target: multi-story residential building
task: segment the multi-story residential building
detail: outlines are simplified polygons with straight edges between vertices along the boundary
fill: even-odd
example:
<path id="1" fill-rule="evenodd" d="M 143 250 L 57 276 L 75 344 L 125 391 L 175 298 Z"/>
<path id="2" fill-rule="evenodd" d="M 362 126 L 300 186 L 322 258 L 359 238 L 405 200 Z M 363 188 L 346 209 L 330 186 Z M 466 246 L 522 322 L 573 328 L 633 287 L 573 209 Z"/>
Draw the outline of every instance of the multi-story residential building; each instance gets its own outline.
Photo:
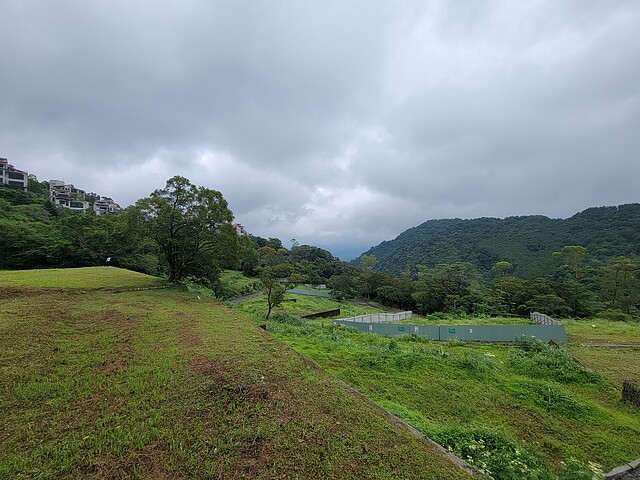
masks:
<path id="1" fill-rule="evenodd" d="M 28 189 L 28 172 L 16 169 L 13 165 L 9 164 L 7 158 L 0 158 L 0 186 L 4 186 L 21 189 L 26 192 Z"/>
<path id="2" fill-rule="evenodd" d="M 240 235 L 247 235 L 247 233 L 243 225 L 238 223 L 237 224 L 233 224 L 237 234 Z"/>
<path id="3" fill-rule="evenodd" d="M 50 197 L 51 202 L 57 206 L 67 208 L 73 211 L 84 212 L 89 208 L 89 202 L 85 200 L 85 193 L 83 190 L 75 188 L 72 184 L 67 184 L 63 181 L 53 179 L 49 181 Z"/>
<path id="4" fill-rule="evenodd" d="M 84 212 L 92 206 L 93 211 L 98 215 L 112 213 L 121 210 L 121 207 L 111 199 L 107 197 L 101 197 L 97 194 L 91 193 L 87 195 L 85 191 L 77 188 L 71 184 L 66 184 L 63 180 L 49 180 L 50 198 L 51 202 L 58 206 L 67 208 L 74 211 Z M 91 201 L 86 200 L 88 196 Z"/>
<path id="5" fill-rule="evenodd" d="M 107 197 L 101 197 L 100 200 L 96 199 L 93 204 L 93 211 L 98 215 L 102 215 L 115 212 L 121 210 L 121 207 L 111 199 Z"/>

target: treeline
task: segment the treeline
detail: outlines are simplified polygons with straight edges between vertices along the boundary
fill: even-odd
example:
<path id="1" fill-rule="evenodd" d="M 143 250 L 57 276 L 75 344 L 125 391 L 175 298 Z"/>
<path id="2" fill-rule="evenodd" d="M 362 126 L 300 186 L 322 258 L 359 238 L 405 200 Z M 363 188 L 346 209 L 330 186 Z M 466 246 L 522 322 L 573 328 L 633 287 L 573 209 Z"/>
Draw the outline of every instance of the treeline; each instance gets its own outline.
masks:
<path id="1" fill-rule="evenodd" d="M 232 222 L 233 216 L 221 192 L 191 184 L 188 179 L 179 176 L 169 179 L 163 189 L 159 189 L 122 211 L 105 215 L 97 215 L 91 210 L 81 213 L 57 207 L 49 201 L 49 185 L 32 176 L 29 181 L 29 192 L 8 188 L 0 188 L 0 269 L 18 269 L 95 266 L 105 264 L 107 258 L 111 259 L 109 264 L 167 278 L 174 283 L 188 278 L 216 290 L 221 269 L 239 270 L 250 276 L 270 276 L 277 279 L 291 277 L 292 281 L 322 284 L 348 266 L 324 250 L 315 247 L 295 244 L 293 249 L 286 250 L 280 239 L 238 234 Z"/>
<path id="2" fill-rule="evenodd" d="M 362 295 L 385 304 L 426 314 L 438 312 L 451 312 L 461 314 L 527 315 L 534 311 L 560 317 L 589 317 L 597 314 L 616 320 L 637 320 L 639 316 L 640 298 L 640 265 L 637 260 L 622 256 L 613 258 L 604 263 L 594 260 L 584 246 L 566 246 L 550 255 L 556 267 L 551 275 L 534 279 L 523 279 L 513 275 L 513 265 L 505 261 L 496 262 L 488 272 L 482 270 L 468 262 L 457 262 L 429 267 L 422 265 L 417 266 L 415 275 L 403 274 L 397 276 L 373 270 L 378 260 L 373 256 L 362 255 L 359 276 L 339 276 L 330 280 L 330 286 L 347 295 Z"/>
<path id="3" fill-rule="evenodd" d="M 48 185 L 32 177 L 29 192 L 0 188 L 0 269 L 18 269 L 104 265 L 108 257 L 113 265 L 168 278 L 172 282 L 196 282 L 216 292 L 220 291 L 219 277 L 222 269 L 240 270 L 247 275 L 261 278 L 268 296 L 269 310 L 281 300 L 286 284 L 327 284 L 337 300 L 358 297 L 425 314 L 444 312 L 475 314 L 528 315 L 532 310 L 556 316 L 588 317 L 597 314 L 620 320 L 638 319 L 640 303 L 640 269 L 635 248 L 637 230 L 633 231 L 639 206 L 614 207 L 616 212 L 592 208 L 579 215 L 581 229 L 572 232 L 596 237 L 591 221 L 601 226 L 599 242 L 584 242 L 597 246 L 595 252 L 584 246 L 568 243 L 553 249 L 540 243 L 546 236 L 539 231 L 533 239 L 534 224 L 547 221 L 542 217 L 525 217 L 529 234 L 522 237 L 525 247 L 514 247 L 488 257 L 482 253 L 475 254 L 482 262 L 470 262 L 465 255 L 474 248 L 459 241 L 461 237 L 478 236 L 486 228 L 477 226 L 486 221 L 495 225 L 496 219 L 439 222 L 440 236 L 457 232 L 445 260 L 436 264 L 430 256 L 424 263 L 410 253 L 393 272 L 381 271 L 381 260 L 372 254 L 361 255 L 357 265 L 342 262 L 325 250 L 293 241 L 288 250 L 279 239 L 238 234 L 232 223 L 233 216 L 221 192 L 193 185 L 183 177 L 171 177 L 165 186 L 120 212 L 97 217 L 92 211 L 77 213 L 56 207 L 48 201 Z M 518 248 L 523 248 L 544 258 L 544 274 L 522 275 L 523 267 L 509 260 Z M 617 216 L 619 231 L 615 235 L 604 226 L 611 225 L 610 216 Z M 613 244 L 621 235 L 627 238 L 623 245 Z M 608 257 L 603 255 L 603 245 L 609 245 Z M 399 258 L 396 250 L 385 259 Z"/>

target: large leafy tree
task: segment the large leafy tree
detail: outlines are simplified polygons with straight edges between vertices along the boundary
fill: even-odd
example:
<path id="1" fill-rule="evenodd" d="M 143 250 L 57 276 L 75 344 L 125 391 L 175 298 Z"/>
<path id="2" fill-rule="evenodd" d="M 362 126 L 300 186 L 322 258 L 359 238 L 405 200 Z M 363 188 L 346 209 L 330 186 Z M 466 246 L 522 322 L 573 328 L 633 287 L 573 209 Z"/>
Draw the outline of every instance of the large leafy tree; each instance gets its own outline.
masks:
<path id="1" fill-rule="evenodd" d="M 223 225 L 230 223 L 234 217 L 220 191 L 194 186 L 187 178 L 175 176 L 167 180 L 165 188 L 154 191 L 149 197 L 139 200 L 136 204 L 143 227 L 148 235 L 152 237 L 161 249 L 167 264 L 169 281 L 174 282 L 188 275 L 192 275 L 214 280 L 218 269 L 214 260 L 217 240 Z"/>

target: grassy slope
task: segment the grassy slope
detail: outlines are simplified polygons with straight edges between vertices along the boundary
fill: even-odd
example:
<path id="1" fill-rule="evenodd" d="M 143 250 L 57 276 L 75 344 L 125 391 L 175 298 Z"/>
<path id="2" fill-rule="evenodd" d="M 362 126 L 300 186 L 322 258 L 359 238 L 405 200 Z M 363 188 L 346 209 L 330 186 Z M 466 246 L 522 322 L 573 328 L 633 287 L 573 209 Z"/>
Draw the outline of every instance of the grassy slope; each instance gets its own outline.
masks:
<path id="1" fill-rule="evenodd" d="M 613 382 L 616 388 L 620 389 L 624 379 L 632 380 L 640 384 L 640 346 L 640 323 L 613 322 L 602 320 L 580 321 L 563 321 L 567 329 L 570 352 L 586 366 L 601 373 Z M 605 343 L 636 344 L 635 348 L 598 347 L 586 346 L 592 343 Z"/>
<path id="2" fill-rule="evenodd" d="M 325 298 L 307 295 L 286 294 L 286 300 L 279 306 L 274 308 L 273 314 L 283 313 L 301 316 L 325 311 L 334 310 L 339 308 L 341 311 L 340 318 L 346 318 L 371 313 L 379 313 L 383 310 L 373 307 L 365 306 L 347 302 L 337 302 L 333 300 Z M 255 319 L 258 319 L 266 314 L 266 304 L 264 296 L 259 296 L 247 300 L 236 306 L 236 309 L 250 316 Z M 324 322 L 330 324 L 332 319 L 325 319 Z"/>
<path id="3" fill-rule="evenodd" d="M 140 273 L 113 267 L 86 267 L 82 268 L 35 270 L 0 271 L 0 286 L 13 286 L 35 288 L 73 289 L 104 289 L 135 288 L 167 285 L 165 281 L 159 278 Z"/>
<path id="4" fill-rule="evenodd" d="M 514 368 L 515 349 L 509 346 L 402 342 L 365 334 L 358 334 L 330 327 L 330 320 L 294 322 L 286 320 L 268 322 L 268 330 L 323 367 L 434 438 L 445 438 L 453 430 L 460 429 L 468 432 L 493 431 L 504 437 L 515 439 L 550 465 L 551 470 L 562 470 L 561 463 L 575 457 L 586 465 L 590 461 L 601 465 L 604 471 L 635 458 L 640 450 L 640 420 L 637 409 L 620 403 L 622 377 L 636 379 L 640 370 L 639 349 L 613 349 L 580 346 L 580 342 L 593 338 L 608 341 L 639 341 L 640 325 L 621 324 L 596 320 L 592 322 L 568 322 L 569 350 L 599 375 L 580 381 L 560 381 L 562 365 L 544 365 L 535 371 L 531 362 L 523 368 Z M 305 305 L 307 301 L 298 296 L 298 303 L 285 305 L 279 310 L 303 314 L 332 308 L 326 299 L 321 305 Z M 237 307 L 257 319 L 266 311 L 264 299 L 256 298 Z"/>
<path id="5" fill-rule="evenodd" d="M 235 312 L 213 300 L 198 301 L 193 295 L 173 290 L 114 292 L 90 288 L 137 287 L 157 281 L 113 268 L 0 273 L 0 478 L 434 478 L 468 478 L 465 473 L 426 443 L 390 421 L 384 415 L 345 389 L 334 379 Z"/>

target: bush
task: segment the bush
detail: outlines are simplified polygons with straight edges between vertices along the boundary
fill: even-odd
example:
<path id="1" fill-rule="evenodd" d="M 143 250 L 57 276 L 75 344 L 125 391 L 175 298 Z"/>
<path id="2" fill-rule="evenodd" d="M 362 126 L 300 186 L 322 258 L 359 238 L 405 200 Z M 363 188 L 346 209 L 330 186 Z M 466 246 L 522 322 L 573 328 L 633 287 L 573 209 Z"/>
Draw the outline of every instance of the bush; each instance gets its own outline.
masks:
<path id="1" fill-rule="evenodd" d="M 565 472 L 559 477 L 553 474 L 538 458 L 531 454 L 502 432 L 487 428 L 465 429 L 456 428 L 442 431 L 431 434 L 434 439 L 443 446 L 496 480 L 519 480 L 523 479 L 536 480 L 592 480 L 592 471 L 575 461 L 570 462 Z"/>
<path id="2" fill-rule="evenodd" d="M 621 322 L 632 322 L 637 320 L 633 315 L 624 312 L 618 309 L 608 309 L 601 312 L 600 316 L 605 319 L 610 321 Z"/>
<path id="3" fill-rule="evenodd" d="M 497 368 L 494 360 L 474 350 L 469 351 L 466 351 L 459 364 L 461 367 L 471 371 L 482 373 L 494 370 Z"/>
<path id="4" fill-rule="evenodd" d="M 270 320 L 277 323 L 301 326 L 305 323 L 300 317 L 292 314 L 286 313 L 275 313 L 271 315 Z"/>
<path id="5" fill-rule="evenodd" d="M 527 381 L 525 380 L 514 384 L 510 388 L 511 392 L 518 398 L 547 411 L 556 413 L 566 418 L 579 418 L 588 415 L 593 415 L 597 414 L 597 410 L 592 405 L 581 400 L 568 392 L 561 386 L 552 382 L 544 381 Z"/>
<path id="6" fill-rule="evenodd" d="M 203 284 L 206 280 L 190 276 L 183 278 L 179 283 L 184 286 L 188 292 L 194 293 L 201 297 L 214 297 L 214 290 L 207 285 Z"/>
<path id="7" fill-rule="evenodd" d="M 517 340 L 516 344 L 519 348 L 512 351 L 510 364 L 515 372 L 534 378 L 543 378 L 557 381 L 563 383 L 591 383 L 600 381 L 600 376 L 588 370 L 573 360 L 565 350 L 559 347 L 550 345 L 533 338 L 523 338 Z"/>

